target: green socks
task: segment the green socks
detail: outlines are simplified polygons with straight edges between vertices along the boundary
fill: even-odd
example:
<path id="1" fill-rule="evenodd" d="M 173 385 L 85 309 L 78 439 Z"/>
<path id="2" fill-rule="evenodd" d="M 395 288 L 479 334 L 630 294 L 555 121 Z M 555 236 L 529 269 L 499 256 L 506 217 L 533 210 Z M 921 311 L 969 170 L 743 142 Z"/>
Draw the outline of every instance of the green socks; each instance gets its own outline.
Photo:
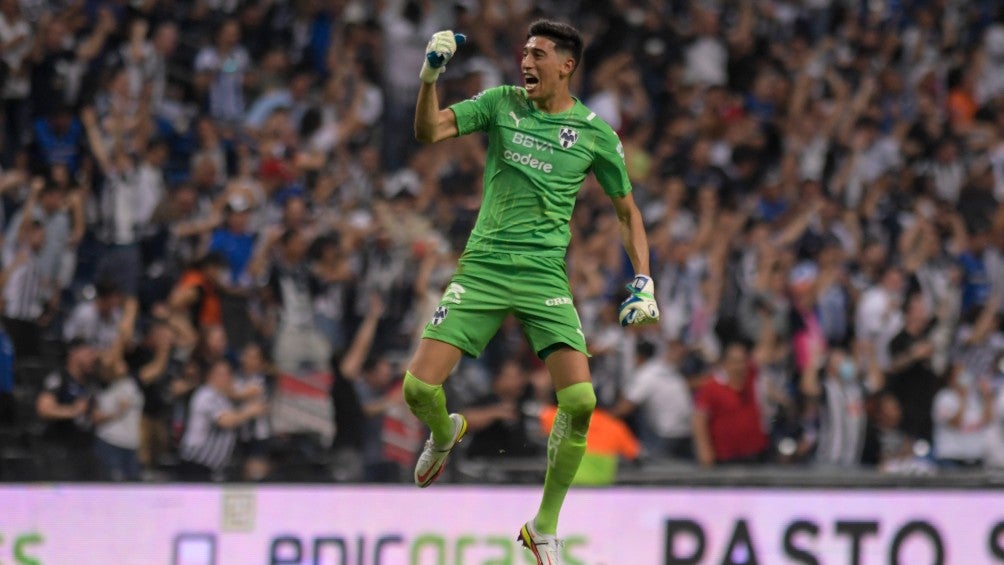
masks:
<path id="1" fill-rule="evenodd" d="M 557 391 L 558 409 L 548 441 L 547 456 L 547 470 L 541 503 L 533 525 L 543 534 L 556 535 L 558 516 L 563 502 L 585 452 L 587 430 L 597 400 L 591 383 L 578 383 Z M 434 441 L 440 445 L 447 445 L 452 440 L 453 426 L 446 408 L 445 394 L 442 385 L 429 385 L 407 372 L 403 384 L 404 397 L 413 414 L 430 428 Z"/>
<path id="2" fill-rule="evenodd" d="M 406 402 L 415 416 L 430 428 L 435 443 L 442 446 L 448 445 L 452 439 L 453 433 L 453 425 L 446 408 L 445 394 L 442 385 L 430 385 L 413 376 L 410 372 L 406 372 L 403 387 L 403 394 Z"/>
<path id="3" fill-rule="evenodd" d="M 583 457 L 586 447 L 586 437 L 592 413 L 596 403 L 596 397 L 591 383 L 577 383 L 557 391 L 558 409 L 548 441 L 547 454 L 547 467 L 542 500 L 534 524 L 539 532 L 552 535 L 556 534 L 558 517 L 562 504 Z"/>

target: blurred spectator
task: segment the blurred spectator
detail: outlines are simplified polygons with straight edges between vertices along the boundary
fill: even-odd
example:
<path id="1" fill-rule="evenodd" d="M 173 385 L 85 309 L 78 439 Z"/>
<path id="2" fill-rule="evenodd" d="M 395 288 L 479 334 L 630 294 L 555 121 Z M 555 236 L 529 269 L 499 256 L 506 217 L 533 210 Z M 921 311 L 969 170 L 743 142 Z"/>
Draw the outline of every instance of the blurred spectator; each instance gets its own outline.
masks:
<path id="1" fill-rule="evenodd" d="M 243 93 L 248 81 L 251 62 L 248 52 L 241 44 L 241 32 L 240 23 L 232 18 L 223 22 L 216 31 L 215 43 L 200 50 L 195 59 L 196 85 L 197 90 L 206 96 L 210 115 L 225 124 L 234 126 L 241 120 L 245 108 Z"/>
<path id="2" fill-rule="evenodd" d="M 131 341 L 137 314 L 138 304 L 135 298 L 130 298 L 126 303 L 115 341 L 100 353 L 98 370 L 102 388 L 95 394 L 90 416 L 94 426 L 95 440 L 95 454 L 103 469 L 105 479 L 115 481 L 136 481 L 141 477 L 137 451 L 140 445 L 143 396 L 130 372 L 124 356 L 124 350 Z"/>
<path id="3" fill-rule="evenodd" d="M 49 114 L 36 120 L 34 126 L 34 134 L 39 153 L 40 160 L 47 166 L 61 165 L 67 167 L 71 173 L 76 173 L 79 163 L 81 145 L 84 135 L 84 131 L 80 121 L 73 115 L 71 107 L 61 106 L 55 106 Z"/>
<path id="4" fill-rule="evenodd" d="M 865 461 L 868 438 L 866 403 L 870 396 L 881 391 L 884 377 L 873 356 L 861 362 L 844 349 L 833 349 L 825 358 L 818 349 L 803 371 L 799 386 L 807 401 L 806 416 L 810 421 L 804 438 L 814 450 L 813 460 L 818 464 L 852 469 Z"/>
<path id="5" fill-rule="evenodd" d="M 355 274 L 336 231 L 331 235 L 315 240 L 316 257 L 311 266 L 312 283 L 311 287 L 315 323 L 317 328 L 331 346 L 332 350 L 337 351 L 344 348 L 346 344 L 345 325 L 347 294 Z"/>
<path id="6" fill-rule="evenodd" d="M 691 425 L 693 408 L 690 389 L 681 370 L 687 354 L 686 346 L 680 340 L 671 340 L 661 354 L 657 354 L 655 346 L 646 340 L 637 344 L 638 367 L 627 381 L 621 399 L 611 412 L 621 419 L 637 412 L 638 434 L 648 456 L 687 459 L 693 458 Z"/>
<path id="7" fill-rule="evenodd" d="M 880 275 L 880 279 L 862 294 L 857 305 L 855 328 L 856 339 L 874 343 L 879 355 L 879 362 L 884 370 L 890 370 L 891 341 L 901 330 L 904 322 L 902 307 L 905 282 L 901 268 L 895 266 L 887 266 Z"/>
<path id="8" fill-rule="evenodd" d="M 734 342 L 725 346 L 721 366 L 699 386 L 695 393 L 693 427 L 695 453 L 700 464 L 706 466 L 724 463 L 749 463 L 764 462 L 768 454 L 768 443 L 762 424 L 756 392 L 759 359 L 762 359 L 762 353 L 752 354 L 748 345 L 741 342 Z"/>
<path id="9" fill-rule="evenodd" d="M 69 198 L 63 186 L 53 181 L 47 182 L 38 180 L 21 209 L 10 220 L 5 237 L 4 256 L 9 262 L 16 253 L 19 231 L 26 216 L 41 223 L 45 230 L 45 242 L 39 253 L 40 286 L 44 291 L 49 310 L 57 311 L 62 292 L 69 284 L 76 258 L 67 259 L 67 252 L 72 253 L 83 234 L 83 204 L 78 194 Z M 54 176 L 68 174 L 64 166 L 54 166 L 53 170 Z"/>
<path id="10" fill-rule="evenodd" d="M 921 296 L 913 295 L 908 299 L 904 317 L 903 328 L 892 340 L 889 345 L 889 352 L 891 359 L 887 388 L 897 400 L 900 406 L 902 430 L 912 437 L 930 442 L 932 437 L 932 425 L 931 408 L 934 397 L 940 385 L 940 379 L 933 371 L 931 360 L 934 350 L 934 345 L 930 339 L 931 321 L 930 315 Z"/>
<path id="11" fill-rule="evenodd" d="M 32 28 L 22 14 L 19 0 L 3 0 L 0 4 L 0 50 L 3 54 L 0 75 L 3 85 L 0 94 L 4 119 L 4 130 L 5 142 L 2 148 L 2 165 L 10 166 L 17 148 L 27 143 L 28 139 L 29 108 L 28 99 L 31 92 L 30 73 L 30 65 L 27 59 L 32 49 Z"/>
<path id="12" fill-rule="evenodd" d="M 930 451 L 928 442 L 919 441 L 914 437 L 902 431 L 901 420 L 902 414 L 899 403 L 894 395 L 887 393 L 881 393 L 876 400 L 875 409 L 875 418 L 880 452 L 879 461 L 879 470 L 888 473 L 900 473 L 913 474 L 930 472 L 931 464 L 927 457 Z"/>
<path id="13" fill-rule="evenodd" d="M 141 192 L 136 184 L 139 177 L 137 165 L 127 148 L 123 137 L 125 117 L 121 114 L 122 108 L 113 105 L 110 136 L 111 140 L 110 146 L 106 146 L 95 109 L 88 107 L 83 111 L 82 117 L 92 153 L 104 178 L 99 205 L 101 220 L 97 238 L 103 247 L 97 267 L 96 279 L 119 280 L 123 292 L 128 296 L 136 296 L 142 268 L 138 239 L 138 228 L 145 219 L 137 215 L 143 210 L 140 205 Z"/>
<path id="14" fill-rule="evenodd" d="M 192 398 L 187 422 L 179 450 L 181 461 L 178 472 L 181 479 L 186 481 L 201 482 L 215 480 L 231 461 L 237 439 L 237 430 L 241 426 L 267 413 L 267 405 L 261 400 L 249 401 L 236 409 L 230 399 L 234 383 L 233 370 L 228 360 L 217 360 L 207 368 L 204 384 L 198 388 Z"/>
<path id="15" fill-rule="evenodd" d="M 130 372 L 136 380 L 143 394 L 142 413 L 140 424 L 140 439 L 138 453 L 138 461 L 147 472 L 155 469 L 165 458 L 169 451 L 168 423 L 172 399 L 174 393 L 171 389 L 172 382 L 180 376 L 181 368 L 180 363 L 174 358 L 175 348 L 174 330 L 163 319 L 157 319 L 152 322 L 138 345 L 126 354 Z"/>
<path id="16" fill-rule="evenodd" d="M 541 453 L 542 448 L 534 404 L 531 399 L 529 378 L 526 371 L 516 360 L 507 360 L 493 377 L 489 394 L 477 399 L 464 409 L 463 414 L 467 419 L 471 437 L 470 446 L 465 452 L 468 457 L 486 458 L 509 457 L 528 457 Z"/>
<path id="17" fill-rule="evenodd" d="M 179 332 L 179 345 L 190 348 L 195 346 L 198 339 L 198 327 L 219 326 L 222 322 L 222 307 L 220 297 L 221 288 L 228 275 L 225 270 L 229 268 L 225 257 L 217 253 L 208 253 L 183 274 L 171 292 L 168 303 L 171 311 L 171 323 Z"/>
<path id="18" fill-rule="evenodd" d="M 232 399 L 240 404 L 236 407 L 239 409 L 250 403 L 264 403 L 268 406 L 273 384 L 264 353 L 259 344 L 252 342 L 245 345 L 240 354 L 239 368 L 234 380 Z M 253 481 L 260 481 L 266 478 L 270 470 L 269 451 L 269 441 L 272 435 L 270 423 L 267 417 L 260 416 L 241 426 L 238 439 L 240 450 L 244 457 L 243 479 Z"/>
<path id="19" fill-rule="evenodd" d="M 217 362 L 227 360 L 233 364 L 236 360 L 231 349 L 227 334 L 222 324 L 200 327 L 198 340 L 195 348 L 191 353 L 191 359 L 204 371 Z"/>
<path id="20" fill-rule="evenodd" d="M 42 444 L 45 475 L 52 480 L 92 480 L 98 478 L 98 468 L 93 453 L 94 436 L 92 422 L 89 416 L 92 400 L 93 381 L 98 359 L 96 349 L 82 340 L 73 340 L 66 345 L 66 357 L 63 367 L 47 376 L 36 402 L 36 414 L 46 424 L 42 439 Z"/>
<path id="21" fill-rule="evenodd" d="M 268 277 L 270 297 L 278 309 L 278 326 L 272 351 L 278 370 L 293 374 L 311 370 L 321 370 L 328 363 L 331 347 L 316 326 L 310 291 L 311 285 L 311 274 L 308 261 L 309 241 L 303 231 L 289 227 L 271 242 L 263 243 L 264 253 L 268 253 L 268 247 L 276 246 L 276 257 Z"/>
<path id="22" fill-rule="evenodd" d="M 387 417 L 396 413 L 407 412 L 401 389 L 390 362 L 386 357 L 371 354 L 362 364 L 360 378 L 354 383 L 365 418 L 363 428 L 363 451 L 364 479 L 368 482 L 399 482 L 406 471 L 395 462 L 386 460 L 384 450 L 385 446 L 384 437 Z"/>
<path id="23" fill-rule="evenodd" d="M 109 281 L 103 281 L 94 285 L 94 297 L 77 303 L 67 319 L 63 322 L 63 338 L 67 341 L 79 338 L 100 349 L 108 348 L 118 337 L 122 314 L 123 297 L 116 283 Z"/>
<path id="24" fill-rule="evenodd" d="M 932 408 L 933 416 L 933 455 L 940 465 L 951 467 L 957 466 L 972 467 L 982 464 L 985 453 L 987 432 L 993 418 L 994 396 L 988 376 L 971 373 L 957 364 L 950 372 L 944 387 L 935 395 Z"/>
<path id="25" fill-rule="evenodd" d="M 256 234 L 252 232 L 250 224 L 251 203 L 243 195 L 234 195 L 229 198 L 224 209 L 224 218 L 223 225 L 212 232 L 209 248 L 209 252 L 217 252 L 226 258 L 230 268 L 230 274 L 227 280 L 227 286 L 247 288 L 251 284 L 247 268 L 251 260 L 256 240 Z"/>
<path id="26" fill-rule="evenodd" d="M 45 228 L 38 220 L 30 220 L 22 223 L 17 235 L 16 254 L 5 270 L 3 293 L 4 326 L 14 345 L 15 351 L 22 357 L 38 356 L 40 352 L 40 334 L 45 322 L 47 292 L 42 279 L 39 254 L 45 243 Z"/>
<path id="27" fill-rule="evenodd" d="M 14 347 L 2 324 L 0 324 L 0 424 L 9 425 L 13 424 L 18 420 L 17 405 L 14 394 L 15 380 L 14 368 L 16 359 Z"/>
<path id="28" fill-rule="evenodd" d="M 364 408 L 360 389 L 366 385 L 359 384 L 364 364 L 370 355 L 379 320 L 383 314 L 384 304 L 377 294 L 370 297 L 370 307 L 343 355 L 337 351 L 332 359 L 333 382 L 331 390 L 335 435 L 332 443 L 333 461 L 333 478 L 337 481 L 361 481 L 364 477 L 364 454 L 367 447 L 367 412 Z"/>

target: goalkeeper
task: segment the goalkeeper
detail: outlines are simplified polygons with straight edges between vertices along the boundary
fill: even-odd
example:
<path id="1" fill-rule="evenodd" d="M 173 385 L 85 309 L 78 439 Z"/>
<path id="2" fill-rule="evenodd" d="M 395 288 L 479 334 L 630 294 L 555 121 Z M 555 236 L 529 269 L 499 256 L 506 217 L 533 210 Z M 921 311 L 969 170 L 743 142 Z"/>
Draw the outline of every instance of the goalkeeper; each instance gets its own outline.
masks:
<path id="1" fill-rule="evenodd" d="M 465 435 L 467 424 L 460 414 L 448 414 L 442 385 L 463 354 L 478 356 L 510 312 L 519 320 L 531 346 L 547 366 L 557 395 L 558 413 L 548 441 L 546 478 L 539 510 L 521 529 L 519 537 L 541 564 L 556 565 L 560 559 L 556 534 L 559 510 L 583 456 L 590 418 L 596 401 L 590 378 L 587 348 L 569 288 L 564 258 L 570 238 L 569 223 L 578 192 L 587 173 L 593 173 L 612 202 L 621 227 L 623 243 L 637 276 L 628 286 L 631 296 L 621 305 L 620 320 L 623 326 L 657 321 L 659 315 L 649 272 L 649 248 L 640 213 L 632 196 L 619 138 L 609 126 L 569 93 L 569 80 L 580 62 L 583 46 L 579 32 L 567 24 L 542 20 L 530 25 L 521 62 L 524 85 L 495 87 L 441 110 L 434 84 L 464 37 L 447 30 L 434 34 L 427 48 L 416 106 L 415 135 L 422 142 L 434 142 L 478 131 L 487 132 L 489 141 L 484 178 L 484 194 L 479 216 L 453 277 L 409 365 L 404 384 L 404 396 L 413 413 L 432 430 L 413 475 L 418 486 L 428 487 L 441 473 L 451 450 Z"/>

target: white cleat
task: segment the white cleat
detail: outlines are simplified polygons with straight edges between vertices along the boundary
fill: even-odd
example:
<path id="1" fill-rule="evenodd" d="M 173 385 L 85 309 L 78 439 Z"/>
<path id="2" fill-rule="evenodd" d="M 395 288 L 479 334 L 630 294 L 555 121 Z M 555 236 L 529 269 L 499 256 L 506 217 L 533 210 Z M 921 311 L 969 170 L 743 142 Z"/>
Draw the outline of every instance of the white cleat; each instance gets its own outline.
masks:
<path id="1" fill-rule="evenodd" d="M 523 525 L 517 538 L 517 541 L 521 541 L 524 546 L 532 552 L 537 561 L 537 565 L 561 565 L 560 552 L 563 543 L 554 535 L 542 534 L 536 530 L 532 520 Z"/>
<path id="2" fill-rule="evenodd" d="M 434 483 L 442 473 L 451 451 L 463 439 L 468 427 L 466 419 L 460 414 L 450 414 L 450 418 L 453 424 L 453 435 L 450 444 L 445 447 L 437 446 L 431 434 L 425 444 L 424 448 L 417 461 L 414 473 L 414 483 L 422 489 Z"/>

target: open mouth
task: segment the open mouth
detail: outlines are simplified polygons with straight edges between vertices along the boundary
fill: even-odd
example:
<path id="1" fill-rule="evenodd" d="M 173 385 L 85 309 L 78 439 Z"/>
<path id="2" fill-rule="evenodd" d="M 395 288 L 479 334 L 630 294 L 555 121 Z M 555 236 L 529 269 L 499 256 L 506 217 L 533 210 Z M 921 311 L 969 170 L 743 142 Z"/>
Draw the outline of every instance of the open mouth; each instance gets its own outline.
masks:
<path id="1" fill-rule="evenodd" d="M 539 83 L 539 79 L 532 75 L 526 74 L 524 77 L 525 86 L 527 90 L 531 90 L 536 87 Z"/>

